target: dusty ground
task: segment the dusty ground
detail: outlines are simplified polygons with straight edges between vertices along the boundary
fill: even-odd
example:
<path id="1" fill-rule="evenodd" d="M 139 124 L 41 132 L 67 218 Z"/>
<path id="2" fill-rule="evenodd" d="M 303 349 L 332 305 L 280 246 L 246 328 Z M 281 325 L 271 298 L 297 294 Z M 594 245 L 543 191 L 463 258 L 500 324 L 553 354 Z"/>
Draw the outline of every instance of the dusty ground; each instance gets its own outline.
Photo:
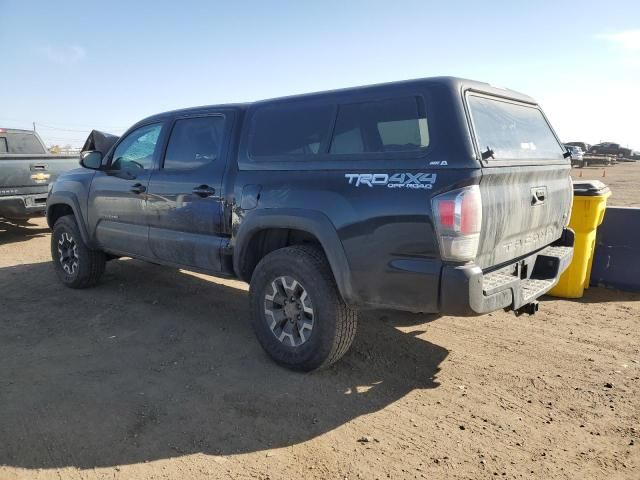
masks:
<path id="1" fill-rule="evenodd" d="M 249 330 L 246 285 L 129 260 L 111 261 L 102 282 L 93 290 L 75 291 L 59 286 L 49 262 L 49 233 L 40 219 L 27 229 L 0 222 L 0 478 L 76 479 L 81 478 L 284 478 L 432 478 L 640 479 L 640 295 L 592 288 L 581 301 L 545 300 L 537 317 L 517 317 L 501 312 L 473 319 L 450 317 L 433 318 L 386 312 L 362 313 L 357 340 L 345 358 L 331 369 L 310 375 L 296 374 L 273 365 L 263 353 Z M 628 179 L 631 164 L 608 167 L 606 181 L 614 187 L 613 203 L 637 203 L 640 195 Z M 603 168 L 584 169 L 598 179 Z M 619 185 L 631 185 L 628 197 Z"/>
<path id="2" fill-rule="evenodd" d="M 599 180 L 608 185 L 612 191 L 612 195 L 608 201 L 608 205 L 635 207 L 640 207 L 640 161 L 636 162 L 623 162 L 610 166 L 597 166 L 582 168 L 572 168 L 572 175 L 575 180 Z"/>

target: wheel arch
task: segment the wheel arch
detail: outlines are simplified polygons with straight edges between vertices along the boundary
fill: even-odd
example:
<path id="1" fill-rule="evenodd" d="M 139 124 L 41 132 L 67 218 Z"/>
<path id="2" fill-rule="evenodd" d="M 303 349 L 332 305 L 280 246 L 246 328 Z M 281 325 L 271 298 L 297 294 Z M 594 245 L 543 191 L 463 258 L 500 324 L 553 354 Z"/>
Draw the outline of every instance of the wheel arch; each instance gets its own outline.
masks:
<path id="1" fill-rule="evenodd" d="M 341 295 L 348 306 L 357 304 L 352 288 L 350 267 L 344 249 L 334 226 L 328 218 L 320 212 L 301 209 L 265 209 L 251 212 L 243 219 L 235 236 L 235 242 L 233 258 L 233 265 L 235 273 L 240 279 L 249 282 L 252 274 L 258 262 L 267 254 L 276 249 L 300 242 L 289 243 L 280 239 L 270 246 L 259 246 L 261 238 L 266 232 L 287 231 L 287 238 L 291 238 L 290 232 L 294 232 L 296 238 L 317 243 L 322 249 L 328 261 L 335 280 Z M 272 248 L 274 244 L 278 248 Z"/>
<path id="2" fill-rule="evenodd" d="M 47 201 L 46 217 L 48 226 L 53 230 L 55 223 L 60 217 L 71 214 L 75 217 L 80 233 L 85 244 L 89 245 L 90 240 L 77 198 L 74 194 L 67 192 L 57 192 L 49 197 Z"/>

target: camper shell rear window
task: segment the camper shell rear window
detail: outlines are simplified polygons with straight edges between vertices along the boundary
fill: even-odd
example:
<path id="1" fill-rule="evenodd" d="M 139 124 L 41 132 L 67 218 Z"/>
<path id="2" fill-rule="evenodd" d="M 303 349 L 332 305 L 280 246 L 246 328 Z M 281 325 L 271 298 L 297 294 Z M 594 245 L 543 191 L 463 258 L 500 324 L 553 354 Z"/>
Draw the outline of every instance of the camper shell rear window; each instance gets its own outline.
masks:
<path id="1" fill-rule="evenodd" d="M 466 96 L 479 150 L 486 161 L 497 160 L 563 160 L 565 151 L 556 137 L 546 119 L 539 108 L 535 106 L 488 96 L 472 94 Z"/>

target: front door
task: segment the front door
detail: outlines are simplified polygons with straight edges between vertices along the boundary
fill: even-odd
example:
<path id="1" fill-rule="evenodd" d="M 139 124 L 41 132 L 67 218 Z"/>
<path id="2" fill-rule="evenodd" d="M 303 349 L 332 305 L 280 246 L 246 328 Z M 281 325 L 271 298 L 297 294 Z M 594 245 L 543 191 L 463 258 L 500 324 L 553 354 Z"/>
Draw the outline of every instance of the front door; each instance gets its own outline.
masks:
<path id="1" fill-rule="evenodd" d="M 149 243 L 155 257 L 168 263 L 215 272 L 221 271 L 221 249 L 223 242 L 223 232 L 222 179 L 226 164 L 226 139 L 231 126 L 231 112 L 178 118 L 173 123 L 165 153 L 158 170 L 154 171 L 149 182 L 148 197 Z"/>
<path id="2" fill-rule="evenodd" d="M 107 169 L 96 172 L 92 182 L 88 208 L 90 231 L 94 231 L 97 244 L 107 251 L 141 257 L 151 258 L 148 237 L 148 226 L 146 212 L 147 190 L 151 173 L 157 162 L 163 123 L 153 123 L 138 128 L 131 132 L 118 143 L 108 161 Z"/>

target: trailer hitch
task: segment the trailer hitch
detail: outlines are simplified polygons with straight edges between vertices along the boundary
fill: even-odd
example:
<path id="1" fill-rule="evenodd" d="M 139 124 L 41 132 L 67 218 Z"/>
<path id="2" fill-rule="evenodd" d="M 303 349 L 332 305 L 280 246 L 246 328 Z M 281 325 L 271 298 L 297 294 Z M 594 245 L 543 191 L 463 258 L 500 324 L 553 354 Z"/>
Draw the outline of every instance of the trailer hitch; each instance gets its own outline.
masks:
<path id="1" fill-rule="evenodd" d="M 539 309 L 539 302 L 535 301 L 524 305 L 519 308 L 514 310 L 516 317 L 523 315 L 521 314 L 534 315 Z"/>

